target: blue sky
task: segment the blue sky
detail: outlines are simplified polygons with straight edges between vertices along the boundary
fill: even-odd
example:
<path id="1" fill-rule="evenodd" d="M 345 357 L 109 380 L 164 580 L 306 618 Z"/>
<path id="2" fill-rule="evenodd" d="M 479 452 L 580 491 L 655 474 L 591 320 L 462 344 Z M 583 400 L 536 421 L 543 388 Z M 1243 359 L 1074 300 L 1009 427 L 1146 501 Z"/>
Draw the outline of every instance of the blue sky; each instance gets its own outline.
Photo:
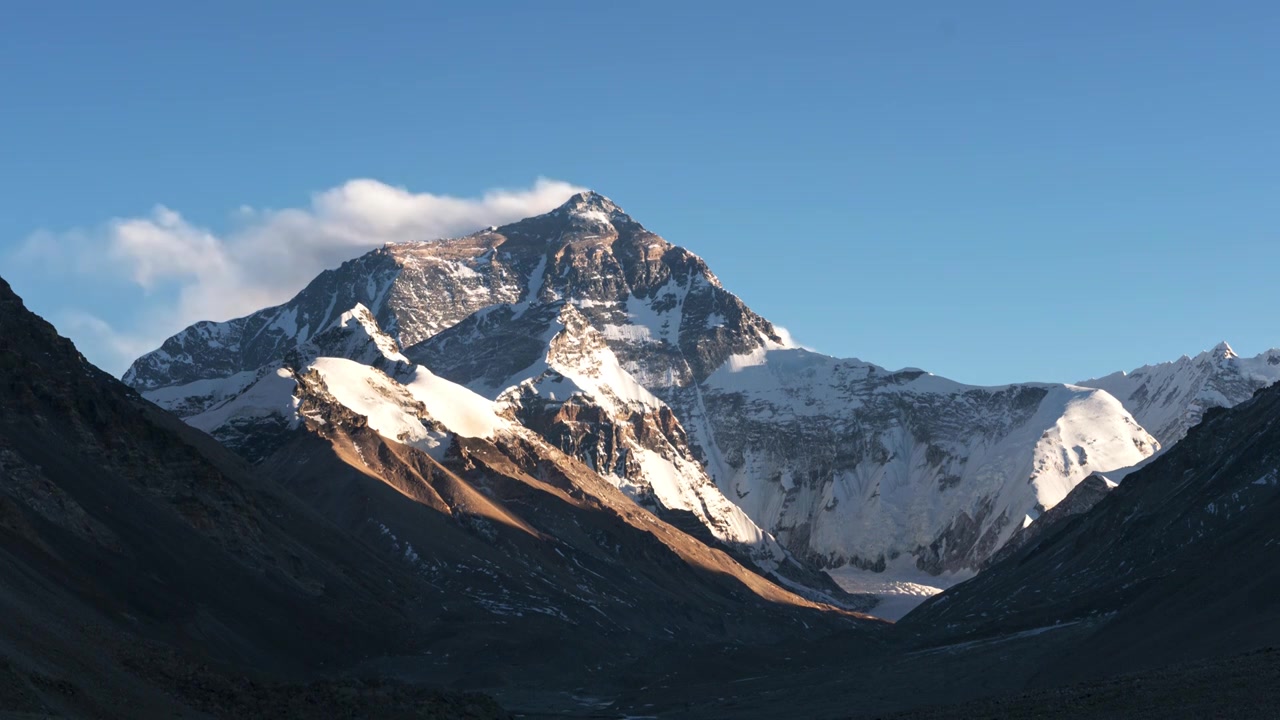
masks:
<path id="1" fill-rule="evenodd" d="M 727 287 L 811 348 L 894 367 L 917 366 L 967 382 L 1068 381 L 1193 353 L 1224 339 L 1250 355 L 1280 342 L 1280 42 L 1280 6 L 1270 2 L 680 3 L 317 3 L 23 3 L 8 9 L 0 35 L 0 275 L 109 370 L 208 306 L 183 296 L 221 256 L 201 253 L 235 242 L 255 278 L 200 289 L 225 296 L 300 283 L 296 272 L 254 259 L 299 242 L 314 263 L 334 260 L 342 247 L 311 248 L 300 235 L 333 208 L 314 198 L 359 177 L 420 194 L 419 212 L 450 206 L 435 195 L 476 199 L 442 229 L 541 198 L 533 184 L 542 177 L 602 191 L 651 229 L 705 257 Z M 144 267 L 136 252 L 164 232 L 195 254 Z M 304 211 L 287 243 L 274 234 L 287 207 Z M 117 248 L 122 227 L 136 232 L 132 256 Z"/>

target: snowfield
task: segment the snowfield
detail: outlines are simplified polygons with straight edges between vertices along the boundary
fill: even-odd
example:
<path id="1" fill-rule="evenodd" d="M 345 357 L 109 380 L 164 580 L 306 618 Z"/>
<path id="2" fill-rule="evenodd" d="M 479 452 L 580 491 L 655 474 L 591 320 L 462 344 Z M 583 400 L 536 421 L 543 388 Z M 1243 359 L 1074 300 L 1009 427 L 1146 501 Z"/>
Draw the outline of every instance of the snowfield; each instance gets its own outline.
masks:
<path id="1" fill-rule="evenodd" d="M 847 593 L 873 595 L 879 603 L 868 612 L 877 617 L 896 622 L 931 597 L 975 575 L 971 570 L 935 576 L 916 569 L 905 563 L 898 563 L 883 572 L 876 572 L 849 566 L 826 570 L 827 574 Z"/>

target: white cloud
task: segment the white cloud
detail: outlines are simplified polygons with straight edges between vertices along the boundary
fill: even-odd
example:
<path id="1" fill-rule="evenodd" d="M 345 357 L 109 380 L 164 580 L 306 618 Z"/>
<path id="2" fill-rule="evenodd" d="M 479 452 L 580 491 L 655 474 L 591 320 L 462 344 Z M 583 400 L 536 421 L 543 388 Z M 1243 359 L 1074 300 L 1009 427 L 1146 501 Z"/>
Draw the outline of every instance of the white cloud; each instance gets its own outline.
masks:
<path id="1" fill-rule="evenodd" d="M 124 219 L 112 221 L 109 226 L 110 254 L 131 268 L 133 281 L 149 290 L 159 279 L 184 278 L 221 277 L 233 272 L 226 244 L 208 231 L 191 226 L 178 213 L 163 206 L 157 206 L 149 218 Z"/>
<path id="2" fill-rule="evenodd" d="M 414 192 L 368 179 L 357 179 L 314 195 L 308 207 L 266 211 L 243 206 L 234 212 L 235 228 L 222 234 L 194 225 L 170 208 L 158 205 L 149 216 L 111 220 L 97 231 L 35 232 L 15 256 L 15 260 L 50 271 L 66 271 L 131 282 L 147 292 L 174 291 L 176 301 L 159 292 L 155 300 L 132 313 L 137 334 L 120 334 L 99 317 L 77 310 L 62 313 L 75 340 L 86 342 L 85 354 L 114 373 L 122 370 L 132 358 L 156 346 L 159 341 L 197 320 L 225 320 L 288 300 L 321 271 L 383 244 L 457 236 L 491 225 L 499 225 L 551 210 L 581 188 L 560 181 L 540 179 L 527 189 L 489 191 L 477 199 Z"/>

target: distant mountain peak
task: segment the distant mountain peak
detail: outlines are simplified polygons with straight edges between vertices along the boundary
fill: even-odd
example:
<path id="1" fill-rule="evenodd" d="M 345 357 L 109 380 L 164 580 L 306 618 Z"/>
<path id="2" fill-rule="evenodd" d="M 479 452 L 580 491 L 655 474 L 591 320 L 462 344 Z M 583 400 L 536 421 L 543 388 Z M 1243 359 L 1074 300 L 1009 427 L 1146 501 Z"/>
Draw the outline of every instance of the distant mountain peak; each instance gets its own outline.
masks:
<path id="1" fill-rule="evenodd" d="M 1240 357 L 1225 340 L 1216 345 L 1209 351 L 1212 358 L 1220 360 L 1225 360 Z"/>
<path id="2" fill-rule="evenodd" d="M 1260 388 L 1280 380 L 1280 358 L 1275 349 L 1251 358 L 1240 357 L 1226 341 L 1191 357 L 1186 355 L 1176 361 L 1144 366 L 1127 373 L 1119 373 L 1078 383 L 1083 386 L 1103 389 L 1120 400 L 1142 426 L 1155 435 L 1162 445 L 1171 446 L 1182 438 L 1190 428 L 1200 422 L 1206 409 L 1217 407 L 1232 407 L 1250 398 Z"/>
<path id="3" fill-rule="evenodd" d="M 582 208 L 590 208 L 621 212 L 620 208 L 609 198 L 592 190 L 588 190 L 574 194 L 557 210 L 571 211 Z"/>
<path id="4" fill-rule="evenodd" d="M 624 211 L 610 199 L 598 193 L 588 190 L 574 195 L 558 208 L 551 213 L 554 215 L 563 216 L 608 224 L 614 219 L 630 219 Z"/>

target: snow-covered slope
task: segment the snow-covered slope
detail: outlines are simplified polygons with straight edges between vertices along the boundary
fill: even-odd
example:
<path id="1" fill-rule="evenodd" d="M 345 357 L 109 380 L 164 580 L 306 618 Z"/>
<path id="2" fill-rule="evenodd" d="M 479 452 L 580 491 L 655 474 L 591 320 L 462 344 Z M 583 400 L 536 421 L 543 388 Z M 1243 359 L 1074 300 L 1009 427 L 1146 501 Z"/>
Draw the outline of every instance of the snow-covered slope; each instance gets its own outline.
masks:
<path id="1" fill-rule="evenodd" d="M 723 540 L 768 547 L 771 533 L 792 553 L 824 568 L 851 565 L 874 570 L 905 566 L 932 574 L 976 568 L 1018 527 L 1065 496 L 1086 475 L 1137 463 L 1158 445 L 1106 392 L 1062 385 L 964 386 L 916 370 L 890 371 L 856 360 L 840 360 L 793 347 L 782 332 L 727 291 L 699 257 L 652 234 L 602 195 L 584 192 L 553 212 L 459 239 L 388 246 L 324 273 L 287 304 L 225 323 L 195 325 L 136 362 L 126 378 L 133 386 L 191 412 L 224 396 L 201 383 L 217 377 L 235 384 L 293 356 L 337 355 L 368 363 L 366 342 L 347 347 L 323 334 L 381 327 L 392 344 L 375 352 L 372 363 L 399 380 L 404 359 L 494 402 L 505 416 L 595 469 L 638 501 Z M 195 399 L 173 390 L 176 384 L 201 391 Z"/>
<path id="2" fill-rule="evenodd" d="M 1127 373 L 1119 372 L 1100 378 L 1083 381 L 1079 385 L 1102 389 L 1119 399 L 1135 418 L 1167 448 L 1182 439 L 1189 428 L 1199 423 L 1205 411 L 1215 407 L 1232 407 L 1250 398 L 1259 389 L 1280 380 L 1280 349 L 1272 349 L 1252 358 L 1239 357 L 1225 341 L 1193 357 L 1184 356 L 1175 361 L 1145 366 Z"/>
<path id="3" fill-rule="evenodd" d="M 900 556 L 912 556 L 917 567 L 936 573 L 974 568 L 1029 519 L 1057 503 L 1087 474 L 1132 465 L 1152 453 L 1157 445 L 1108 394 L 1083 388 L 1051 385 L 1024 385 L 984 388 L 966 386 L 918 371 L 888 372 L 872 364 L 837 360 L 800 349 L 781 349 L 734 359 L 699 387 L 706 418 L 708 462 L 725 492 L 792 549 L 803 547 L 830 568 L 849 563 L 865 568 L 883 569 Z"/>
<path id="4" fill-rule="evenodd" d="M 408 361 L 366 308 L 359 304 L 286 357 L 285 364 L 233 375 L 222 381 L 205 379 L 145 393 L 172 408 L 202 410 L 186 420 L 238 450 L 261 454 L 275 446 L 255 441 L 299 424 L 296 376 L 314 373 L 332 399 L 366 420 L 369 428 L 386 438 L 424 451 L 441 461 L 456 437 L 492 439 L 500 433 L 529 434 L 514 418 L 518 418 L 552 438 L 592 444 L 593 450 L 575 453 L 590 466 L 646 508 L 691 517 L 704 533 L 684 523 L 685 529 L 742 552 L 770 573 L 789 561 L 786 551 L 734 504 L 730 503 L 686 450 L 683 433 L 670 409 L 625 372 L 602 338 L 572 306 L 563 306 L 547 331 L 547 353 L 493 400 Z M 583 422 L 594 411 L 594 423 Z M 342 356 L 316 355 L 336 351 Z"/>
<path id="5" fill-rule="evenodd" d="M 230 423 L 239 420 L 260 420 L 275 416 L 295 428 L 300 421 L 297 374 L 315 373 L 335 400 L 351 411 L 366 418 L 369 428 L 386 438 L 441 456 L 447 449 L 450 437 L 491 438 L 499 431 L 515 427 L 510 421 L 500 416 L 494 403 L 462 387 L 436 376 L 423 367 L 400 366 L 396 377 L 363 363 L 344 358 L 318 357 L 299 368 L 280 367 L 264 374 L 257 382 L 207 411 L 187 418 L 189 424 L 216 435 Z"/>

